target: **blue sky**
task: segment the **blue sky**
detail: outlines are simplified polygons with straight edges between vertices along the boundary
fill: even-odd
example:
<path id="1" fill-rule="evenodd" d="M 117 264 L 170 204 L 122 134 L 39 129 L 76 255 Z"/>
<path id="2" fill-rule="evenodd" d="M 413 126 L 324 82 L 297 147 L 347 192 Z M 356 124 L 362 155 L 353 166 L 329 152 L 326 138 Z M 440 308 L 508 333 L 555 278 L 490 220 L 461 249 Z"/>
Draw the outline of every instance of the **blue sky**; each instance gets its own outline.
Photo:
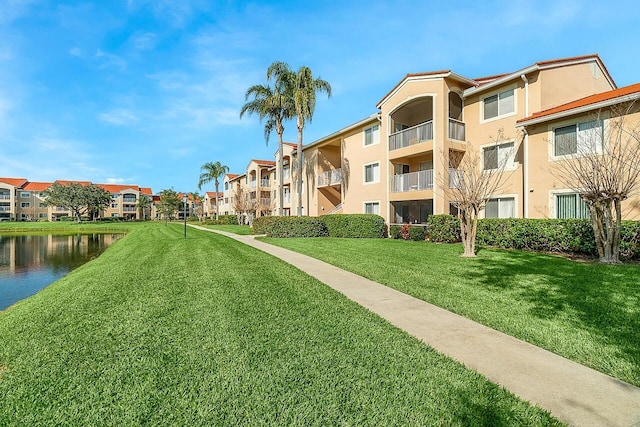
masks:
<path id="1" fill-rule="evenodd" d="M 595 53 L 599 53 L 619 87 L 640 81 L 638 49 L 640 45 L 639 9 L 634 1 L 404 1 L 284 1 L 246 2 L 207 0 L 104 0 L 98 1 L 0 0 L 0 176 L 21 177 L 34 181 L 69 179 L 153 187 L 154 193 L 166 188 L 195 192 L 201 164 L 218 160 L 240 174 L 251 158 L 272 159 L 278 142 L 274 134 L 267 147 L 258 117 L 238 118 L 248 86 L 265 82 L 265 69 L 275 60 L 286 61 L 294 70 L 304 64 L 332 85 L 333 97 L 319 97 L 313 122 L 305 128 L 304 140 L 307 144 L 376 112 L 375 104 L 407 73 L 449 69 L 470 78 L 514 71 L 538 61 Z M 296 142 L 295 123 L 286 124 L 285 140 Z"/>

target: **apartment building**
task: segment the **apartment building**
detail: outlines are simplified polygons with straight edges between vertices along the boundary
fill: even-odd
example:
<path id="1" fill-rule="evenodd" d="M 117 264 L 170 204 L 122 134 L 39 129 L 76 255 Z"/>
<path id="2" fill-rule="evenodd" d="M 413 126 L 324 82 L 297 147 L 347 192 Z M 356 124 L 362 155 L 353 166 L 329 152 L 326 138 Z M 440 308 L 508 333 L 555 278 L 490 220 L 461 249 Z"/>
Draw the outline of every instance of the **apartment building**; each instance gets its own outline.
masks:
<path id="1" fill-rule="evenodd" d="M 45 201 L 45 191 L 54 183 L 48 182 L 33 182 L 23 178 L 0 178 L 0 221 L 4 220 L 19 221 L 46 220 L 56 221 L 63 217 L 74 215 L 67 207 L 55 206 L 46 206 Z M 100 217 L 117 217 L 129 220 L 138 219 L 147 219 L 153 217 L 152 208 L 145 210 L 140 208 L 138 204 L 141 194 L 152 198 L 152 192 L 151 188 L 128 185 L 96 184 L 110 193 L 112 198 L 110 205 L 100 213 Z M 78 181 L 58 180 L 54 182 L 64 185 L 76 183 L 84 186 L 92 184 L 88 181 Z"/>
<path id="2" fill-rule="evenodd" d="M 303 147 L 307 196 L 302 199 L 306 212 L 313 216 L 329 213 L 378 213 L 389 223 L 424 223 L 431 214 L 454 213 L 448 189 L 460 178 L 456 163 L 466 155 L 480 156 L 481 167 L 485 170 L 497 169 L 498 160 L 506 163 L 505 182 L 491 198 L 483 215 L 490 217 L 527 217 L 532 218 L 581 217 L 579 197 L 559 184 L 553 174 L 554 163 L 563 158 L 552 150 L 556 132 L 574 132 L 579 140 L 581 127 L 592 129 L 590 116 L 602 108 L 627 100 L 640 89 L 636 85 L 619 90 L 597 54 L 535 63 L 507 74 L 471 79 L 447 70 L 407 75 L 378 102 L 378 112 Z M 638 214 L 637 201 L 626 203 L 628 217 Z M 577 208 L 569 209 L 572 199 Z"/>

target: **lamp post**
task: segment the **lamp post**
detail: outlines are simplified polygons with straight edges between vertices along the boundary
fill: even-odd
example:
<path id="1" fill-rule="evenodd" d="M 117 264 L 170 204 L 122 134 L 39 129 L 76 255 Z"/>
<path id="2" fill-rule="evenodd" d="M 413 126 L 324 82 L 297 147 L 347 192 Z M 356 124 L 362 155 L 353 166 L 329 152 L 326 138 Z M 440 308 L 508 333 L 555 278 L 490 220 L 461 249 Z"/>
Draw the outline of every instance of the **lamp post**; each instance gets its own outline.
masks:
<path id="1" fill-rule="evenodd" d="M 184 239 L 186 239 L 186 235 L 187 219 L 187 197 L 186 193 L 183 197 L 184 211 L 183 210 L 184 228 Z"/>

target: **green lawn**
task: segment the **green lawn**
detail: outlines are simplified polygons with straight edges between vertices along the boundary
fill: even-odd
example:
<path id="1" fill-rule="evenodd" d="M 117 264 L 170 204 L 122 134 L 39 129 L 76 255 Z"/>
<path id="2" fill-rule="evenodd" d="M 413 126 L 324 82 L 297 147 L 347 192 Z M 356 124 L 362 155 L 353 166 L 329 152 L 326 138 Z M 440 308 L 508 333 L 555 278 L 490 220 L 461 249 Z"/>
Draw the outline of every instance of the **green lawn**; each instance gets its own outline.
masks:
<path id="1" fill-rule="evenodd" d="M 482 249 L 476 259 L 461 259 L 462 245 L 454 245 L 381 239 L 279 239 L 265 238 L 264 241 L 307 254 L 457 313 L 640 387 L 640 265 L 615 266 L 576 262 L 552 256 L 528 252 Z"/>
<path id="2" fill-rule="evenodd" d="M 298 270 L 268 255 L 220 235 L 190 228 L 185 241 L 181 224 L 148 223 L 131 226 L 131 232 L 107 249 L 104 254 L 32 297 L 0 313 L 0 425 L 48 426 L 53 425 L 230 425 L 481 425 L 557 425 L 557 421 L 433 350 Z"/>
<path id="3" fill-rule="evenodd" d="M 90 222 L 84 222 L 80 223 L 69 221 L 63 222 L 0 222 L 0 234 L 29 233 L 29 234 L 50 233 L 62 234 L 73 233 L 114 232 L 126 232 L 132 227 L 139 225 L 141 223 L 123 222 L 98 222 L 94 223 Z"/>
<path id="4" fill-rule="evenodd" d="M 218 230 L 232 233 L 240 235 L 252 235 L 252 228 L 246 225 L 204 225 L 204 227 L 215 230 Z"/>

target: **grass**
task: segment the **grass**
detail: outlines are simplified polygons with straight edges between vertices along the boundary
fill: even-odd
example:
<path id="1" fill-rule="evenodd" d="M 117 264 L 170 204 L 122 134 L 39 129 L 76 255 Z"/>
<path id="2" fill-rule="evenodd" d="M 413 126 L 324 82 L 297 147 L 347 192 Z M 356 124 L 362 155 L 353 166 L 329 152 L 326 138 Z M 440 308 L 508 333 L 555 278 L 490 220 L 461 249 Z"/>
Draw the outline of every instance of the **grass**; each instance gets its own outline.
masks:
<path id="1" fill-rule="evenodd" d="M 576 262 L 553 256 L 529 252 L 482 249 L 476 259 L 461 259 L 462 246 L 381 239 L 268 239 L 264 241 L 310 255 L 449 310 L 640 387 L 640 265 L 615 266 Z"/>
<path id="2" fill-rule="evenodd" d="M 220 235 L 190 228 L 184 240 L 182 225 L 153 223 L 138 225 L 100 256 L 32 297 L 0 313 L 0 425 L 48 426 L 53 425 L 312 425 L 554 425 L 559 424 L 545 412 L 522 401 L 470 370 L 443 356 L 300 271 L 268 255 Z"/>
<path id="3" fill-rule="evenodd" d="M 123 222 L 111 223 L 100 223 L 84 222 L 80 223 L 68 221 L 63 222 L 0 222 L 0 235 L 14 234 L 18 233 L 39 234 L 49 234 L 53 233 L 58 234 L 92 233 L 109 232 L 126 232 L 132 227 L 139 225 L 140 223 Z"/>
<path id="4" fill-rule="evenodd" d="M 215 230 L 218 230 L 232 233 L 240 235 L 252 235 L 252 228 L 247 225 L 204 225 L 204 227 Z"/>

